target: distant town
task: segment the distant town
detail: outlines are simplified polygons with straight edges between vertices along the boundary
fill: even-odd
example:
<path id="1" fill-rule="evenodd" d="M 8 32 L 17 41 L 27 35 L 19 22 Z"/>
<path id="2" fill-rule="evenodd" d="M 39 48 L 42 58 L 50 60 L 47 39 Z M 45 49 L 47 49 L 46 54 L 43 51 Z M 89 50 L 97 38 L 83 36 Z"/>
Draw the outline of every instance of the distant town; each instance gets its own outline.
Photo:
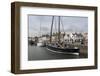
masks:
<path id="1" fill-rule="evenodd" d="M 71 45 L 79 45 L 88 46 L 88 33 L 86 32 L 81 32 L 83 33 L 77 32 L 64 32 L 66 33 L 61 32 L 60 37 L 60 41 Z M 45 43 L 49 43 L 50 41 L 50 35 L 48 34 L 44 34 L 40 36 L 28 37 L 28 41 L 30 41 L 28 42 L 33 41 L 35 45 L 36 44 L 39 42 Z M 53 33 L 52 36 L 52 42 L 54 42 L 54 43 L 58 41 L 57 34 L 59 33 Z"/>

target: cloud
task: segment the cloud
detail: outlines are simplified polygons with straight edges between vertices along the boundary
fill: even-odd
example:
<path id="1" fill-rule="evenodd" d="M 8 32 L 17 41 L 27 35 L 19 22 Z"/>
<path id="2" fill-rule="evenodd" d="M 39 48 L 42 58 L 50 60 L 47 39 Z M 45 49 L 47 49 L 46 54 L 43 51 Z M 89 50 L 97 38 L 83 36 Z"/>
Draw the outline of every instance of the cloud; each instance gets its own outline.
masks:
<path id="1" fill-rule="evenodd" d="M 41 30 L 46 31 L 48 31 L 50 29 L 46 27 L 41 27 Z"/>
<path id="2" fill-rule="evenodd" d="M 32 36 L 37 34 L 38 36 L 40 29 L 40 25 L 41 27 L 41 32 L 45 34 L 48 33 L 50 33 L 51 26 L 52 20 L 52 16 L 43 16 L 31 15 L 28 17 L 29 21 L 28 19 L 29 23 L 28 21 L 29 25 L 28 23 L 29 32 L 29 36 Z M 62 24 L 63 24 L 63 28 L 65 31 L 66 32 L 88 32 L 88 17 L 82 17 L 68 16 L 64 17 L 66 16 L 62 17 L 60 17 L 61 21 Z M 58 17 L 57 16 L 53 18 L 56 18 L 54 20 L 53 31 L 55 31 L 55 24 L 57 29 L 58 28 L 57 25 L 59 23 L 55 22 L 58 21 Z M 62 25 L 61 26 L 61 31 L 62 29 Z"/>

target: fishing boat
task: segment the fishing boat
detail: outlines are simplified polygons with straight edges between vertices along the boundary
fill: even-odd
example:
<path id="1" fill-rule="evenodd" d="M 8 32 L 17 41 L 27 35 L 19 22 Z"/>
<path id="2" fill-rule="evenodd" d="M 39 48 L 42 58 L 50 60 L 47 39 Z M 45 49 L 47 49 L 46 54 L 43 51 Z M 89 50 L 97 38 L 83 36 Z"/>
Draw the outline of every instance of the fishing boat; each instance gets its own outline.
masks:
<path id="1" fill-rule="evenodd" d="M 58 25 L 58 28 L 56 33 L 55 34 L 55 42 L 52 38 L 53 34 L 52 30 L 53 32 L 53 27 L 54 23 L 55 19 L 54 21 L 54 15 L 52 18 L 51 28 L 50 33 L 50 39 L 48 43 L 46 44 L 46 48 L 49 50 L 59 53 L 79 53 L 79 48 L 75 46 L 70 45 L 72 44 L 67 44 L 64 40 L 65 33 L 62 34 L 61 31 L 61 20 L 60 15 L 57 19 L 58 21 L 56 25 Z M 62 35 L 62 40 L 61 38 Z M 63 25 L 63 24 L 62 23 L 62 25 Z M 64 27 L 63 26 L 63 28 L 64 28 Z"/>

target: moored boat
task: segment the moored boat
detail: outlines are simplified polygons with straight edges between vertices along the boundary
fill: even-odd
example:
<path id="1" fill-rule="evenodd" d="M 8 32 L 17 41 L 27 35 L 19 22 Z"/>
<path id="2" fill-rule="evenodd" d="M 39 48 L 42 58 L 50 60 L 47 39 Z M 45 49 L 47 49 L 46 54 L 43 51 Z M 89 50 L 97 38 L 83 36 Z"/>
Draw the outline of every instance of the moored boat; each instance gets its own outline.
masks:
<path id="1" fill-rule="evenodd" d="M 62 42 L 61 37 L 60 24 L 61 24 L 60 15 L 58 18 L 58 31 L 56 32 L 55 41 L 56 42 L 53 42 L 52 37 L 52 33 L 54 20 L 54 16 L 53 15 L 51 26 L 50 37 L 50 41 L 46 44 L 46 48 L 49 50 L 56 51 L 54 52 L 60 53 L 58 52 L 65 53 L 79 53 L 80 51 L 80 49 L 79 48 L 75 46 L 71 46 L 71 43 L 69 47 L 69 45 L 66 45 L 65 41 L 64 43 L 64 38 Z M 65 35 L 63 33 L 63 39 Z"/>

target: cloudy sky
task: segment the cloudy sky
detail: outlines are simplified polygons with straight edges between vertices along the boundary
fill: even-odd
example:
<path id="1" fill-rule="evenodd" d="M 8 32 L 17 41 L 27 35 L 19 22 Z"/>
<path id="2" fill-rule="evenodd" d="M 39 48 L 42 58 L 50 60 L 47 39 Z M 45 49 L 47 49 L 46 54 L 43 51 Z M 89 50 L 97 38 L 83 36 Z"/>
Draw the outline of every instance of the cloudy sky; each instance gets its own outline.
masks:
<path id="1" fill-rule="evenodd" d="M 43 16 L 29 15 L 28 18 L 28 23 L 29 37 L 32 36 L 37 36 L 41 34 L 41 33 L 44 34 L 49 34 L 50 32 L 51 25 L 52 21 L 52 18 L 53 16 Z M 61 22 L 61 31 L 63 31 L 63 28 L 65 32 L 87 32 L 88 30 L 88 17 L 82 17 L 68 16 L 62 16 L 60 17 L 61 21 L 60 24 Z M 54 18 L 53 29 L 54 33 L 58 27 L 58 16 L 54 16 Z"/>

